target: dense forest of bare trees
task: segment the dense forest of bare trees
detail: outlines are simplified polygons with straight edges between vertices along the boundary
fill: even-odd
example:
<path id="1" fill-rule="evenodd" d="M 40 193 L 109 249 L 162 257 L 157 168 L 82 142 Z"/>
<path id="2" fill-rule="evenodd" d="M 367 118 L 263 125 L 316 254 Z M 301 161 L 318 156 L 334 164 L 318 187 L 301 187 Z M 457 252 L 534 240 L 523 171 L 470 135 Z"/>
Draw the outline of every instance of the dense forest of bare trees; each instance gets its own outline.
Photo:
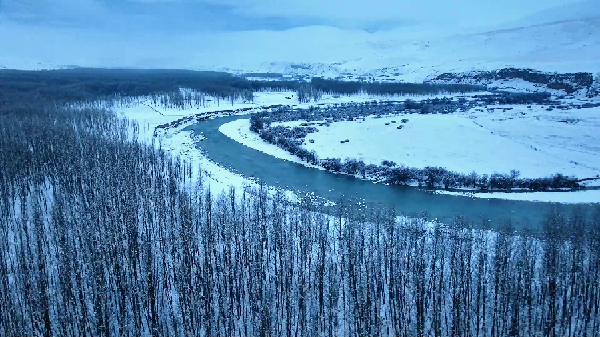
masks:
<path id="1" fill-rule="evenodd" d="M 153 146 L 140 144 L 130 136 L 133 126 L 106 110 L 69 110 L 32 97 L 18 107 L 0 98 L 0 265 L 0 336 L 48 335 L 59 336 L 105 335 L 260 336 L 352 335 L 415 336 L 553 336 L 600 335 L 600 207 L 594 215 L 582 210 L 566 215 L 558 208 L 547 216 L 539 231 L 530 235 L 507 228 L 496 231 L 473 229 L 458 216 L 453 226 L 397 217 L 392 210 L 360 207 L 350 201 L 339 201 L 329 214 L 319 213 L 309 198 L 298 204 L 289 203 L 282 193 L 268 193 L 266 188 L 235 190 L 216 196 L 200 181 L 191 181 L 192 168 Z"/>
<path id="2" fill-rule="evenodd" d="M 253 92 L 269 90 L 278 91 L 297 91 L 302 94 L 307 90 L 311 93 L 308 98 L 318 100 L 323 93 L 346 95 L 357 94 L 363 92 L 376 95 L 428 95 L 475 92 L 485 90 L 482 86 L 459 84 L 404 83 L 393 84 L 385 83 L 353 82 L 315 78 L 308 82 L 294 80 L 254 81 L 227 73 L 210 71 L 125 69 L 97 69 L 79 68 L 58 70 L 36 71 L 0 70 L 0 97 L 7 97 L 8 93 L 13 97 L 17 95 L 22 98 L 33 93 L 36 97 L 64 103 L 73 101 L 84 102 L 94 101 L 100 98 L 106 99 L 114 96 L 125 97 L 133 97 L 179 93 L 181 88 L 210 95 L 226 101 L 237 97 L 247 97 Z M 299 97 L 302 104 L 306 98 Z M 20 92 L 14 88 L 20 88 Z"/>

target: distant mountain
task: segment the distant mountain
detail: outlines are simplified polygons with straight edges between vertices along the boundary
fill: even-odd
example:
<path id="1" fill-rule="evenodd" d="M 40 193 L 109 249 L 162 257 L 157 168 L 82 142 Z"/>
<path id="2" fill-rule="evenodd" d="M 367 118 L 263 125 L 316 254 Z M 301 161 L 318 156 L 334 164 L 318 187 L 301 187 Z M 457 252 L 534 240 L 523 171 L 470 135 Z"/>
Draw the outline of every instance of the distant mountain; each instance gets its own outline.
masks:
<path id="1" fill-rule="evenodd" d="M 349 32 L 337 33 L 341 37 L 335 41 L 334 48 L 326 46 L 331 33 L 316 27 L 311 30 L 295 30 L 295 39 L 286 40 L 284 31 L 280 37 L 279 48 L 288 52 L 286 58 L 276 58 L 277 53 L 269 54 L 270 60 L 246 64 L 247 70 L 275 72 L 300 76 L 314 75 L 331 77 L 352 75 L 382 80 L 422 81 L 432 79 L 441 74 L 450 72 L 459 73 L 505 69 L 533 69 L 549 73 L 600 73 L 600 0 L 581 2 L 544 11 L 507 24 L 480 31 L 453 35 L 424 34 L 417 28 L 418 37 L 408 28 L 365 35 L 353 35 Z M 265 55 L 248 50 L 243 55 L 255 55 L 257 59 L 264 59 Z M 242 71 L 245 67 L 237 69 L 233 64 L 228 69 Z M 310 38 L 298 38 L 304 33 L 309 33 Z M 290 42 L 302 40 L 300 45 Z M 306 51 L 311 57 L 303 57 Z"/>
<path id="2" fill-rule="evenodd" d="M 302 51 L 288 54 L 295 57 L 282 60 L 249 64 L 253 71 L 265 71 L 304 76 L 310 74 L 331 77 L 350 74 L 357 76 L 372 77 L 379 80 L 394 79 L 409 81 L 421 81 L 432 78 L 442 73 L 452 72 L 485 71 L 508 68 L 533 69 L 547 72 L 570 73 L 586 72 L 591 73 L 600 72 L 600 18 L 587 18 L 587 19 L 547 23 L 530 26 L 518 26 L 473 33 L 442 37 L 431 36 L 412 40 L 409 35 L 374 34 L 354 40 L 354 45 L 347 43 L 341 48 L 311 47 L 311 43 L 305 43 L 301 46 L 312 52 L 312 58 L 317 60 L 324 51 L 320 48 L 325 48 L 329 62 L 297 61 L 302 59 Z M 294 50 L 295 46 L 286 46 L 283 42 L 279 47 Z M 251 50 L 243 54 L 252 54 Z"/>
<path id="3" fill-rule="evenodd" d="M 15 39 L 0 39 L 0 65 L 8 68 L 29 69 L 48 69 L 63 64 L 91 67 L 173 68 L 203 70 L 222 70 L 240 73 L 278 73 L 295 76 L 317 76 L 412 81 L 431 80 L 442 74 L 505 69 L 530 69 L 552 73 L 600 73 L 600 0 L 581 2 L 544 11 L 505 25 L 493 27 L 486 30 L 456 34 L 414 26 L 371 33 L 361 30 L 347 30 L 325 26 L 312 26 L 280 31 L 263 30 L 204 34 L 135 36 L 114 36 L 104 32 L 49 30 L 11 25 L 0 25 L 0 36 L 13 36 Z"/>
<path id="4" fill-rule="evenodd" d="M 527 26 L 536 25 L 555 22 L 583 20 L 596 18 L 600 18 L 600 1 L 596 0 L 589 0 L 560 6 L 552 8 L 530 15 L 508 24 L 510 26 Z"/>

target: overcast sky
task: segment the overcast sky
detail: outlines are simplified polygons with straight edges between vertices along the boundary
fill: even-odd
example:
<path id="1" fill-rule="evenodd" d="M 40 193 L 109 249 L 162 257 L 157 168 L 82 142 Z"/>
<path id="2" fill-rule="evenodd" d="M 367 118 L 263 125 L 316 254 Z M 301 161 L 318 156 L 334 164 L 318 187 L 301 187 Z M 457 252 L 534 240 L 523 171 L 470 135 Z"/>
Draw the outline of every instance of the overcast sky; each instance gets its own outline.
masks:
<path id="1" fill-rule="evenodd" d="M 0 20 L 36 25 L 69 26 L 107 30 L 150 31 L 181 31 L 196 32 L 216 30 L 220 31 L 265 29 L 270 30 L 279 30 L 312 25 L 326 25 L 344 28 L 375 30 L 418 24 L 434 25 L 439 24 L 466 27 L 492 25 L 514 20 L 545 9 L 578 1 L 574 0 L 388 0 L 226 0 L 0 0 Z"/>

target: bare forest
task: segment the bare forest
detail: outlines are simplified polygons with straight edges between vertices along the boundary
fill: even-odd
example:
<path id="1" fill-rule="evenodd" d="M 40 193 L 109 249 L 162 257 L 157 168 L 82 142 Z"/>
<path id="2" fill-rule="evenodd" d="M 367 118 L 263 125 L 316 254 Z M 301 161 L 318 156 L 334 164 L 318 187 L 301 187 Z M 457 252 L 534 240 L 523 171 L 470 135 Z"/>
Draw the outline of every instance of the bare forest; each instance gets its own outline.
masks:
<path id="1" fill-rule="evenodd" d="M 591 213 L 581 210 L 566 214 L 558 207 L 546 216 L 536 232 L 514 231 L 508 223 L 499 231 L 476 227 L 457 216 L 454 224 L 444 225 L 424 219 L 407 219 L 384 207 L 362 207 L 349 200 L 341 200 L 326 213 L 309 199 L 291 204 L 282 193 L 269 193 L 266 187 L 238 190 L 216 195 L 201 181 L 191 180 L 192 167 L 155 146 L 138 142 L 130 132 L 137 127 L 106 110 L 75 108 L 65 103 L 85 102 L 117 95 L 133 97 L 142 93 L 120 91 L 125 79 L 111 79 L 112 86 L 82 87 L 32 78 L 0 87 L 0 248 L 0 336 L 141 336 L 314 336 L 600 336 L 600 207 Z M 151 90 L 143 95 L 169 93 Z M 65 100 L 51 99 L 62 92 Z"/>

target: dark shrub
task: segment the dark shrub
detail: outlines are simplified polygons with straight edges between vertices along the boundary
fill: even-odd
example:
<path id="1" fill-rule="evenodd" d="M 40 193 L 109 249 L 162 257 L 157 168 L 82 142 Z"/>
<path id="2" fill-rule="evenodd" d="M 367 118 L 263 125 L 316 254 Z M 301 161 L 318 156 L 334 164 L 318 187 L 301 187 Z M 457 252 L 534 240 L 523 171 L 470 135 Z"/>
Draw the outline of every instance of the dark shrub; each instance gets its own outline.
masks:
<path id="1" fill-rule="evenodd" d="M 384 160 L 381 165 L 385 167 L 393 167 L 397 165 L 396 163 L 392 161 Z"/>
<path id="2" fill-rule="evenodd" d="M 327 170 L 334 172 L 340 172 L 342 168 L 342 164 L 340 159 L 339 158 L 336 158 L 332 159 L 324 159 L 320 161 L 322 167 L 326 169 Z"/>

